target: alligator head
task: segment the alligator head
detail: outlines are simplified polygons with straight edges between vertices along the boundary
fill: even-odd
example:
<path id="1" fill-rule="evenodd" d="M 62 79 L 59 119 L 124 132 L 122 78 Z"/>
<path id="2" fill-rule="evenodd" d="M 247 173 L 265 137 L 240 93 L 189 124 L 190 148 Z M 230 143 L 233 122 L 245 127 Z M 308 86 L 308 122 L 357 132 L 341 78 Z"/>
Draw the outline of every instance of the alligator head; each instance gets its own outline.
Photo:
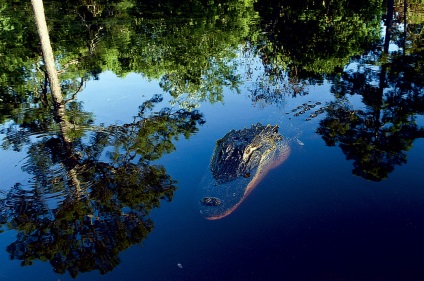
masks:
<path id="1" fill-rule="evenodd" d="M 264 126 L 259 123 L 250 128 L 241 130 L 232 130 L 221 139 L 217 141 L 210 164 L 210 169 L 201 184 L 203 195 L 200 201 L 200 212 L 208 219 L 213 220 L 222 218 L 232 213 L 243 201 L 257 185 L 268 172 L 271 169 L 282 163 L 288 156 L 290 152 L 290 148 L 283 139 L 282 135 L 278 133 L 278 126 Z"/>

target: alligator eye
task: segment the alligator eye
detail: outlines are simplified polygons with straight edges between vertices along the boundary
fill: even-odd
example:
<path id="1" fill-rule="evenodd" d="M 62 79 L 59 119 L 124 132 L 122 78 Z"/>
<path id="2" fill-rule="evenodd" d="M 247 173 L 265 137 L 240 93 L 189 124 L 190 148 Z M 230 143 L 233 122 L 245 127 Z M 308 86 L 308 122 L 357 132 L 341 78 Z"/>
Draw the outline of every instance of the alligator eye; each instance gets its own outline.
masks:
<path id="1" fill-rule="evenodd" d="M 245 178 L 248 178 L 252 175 L 250 173 L 246 173 L 242 176 Z"/>
<path id="2" fill-rule="evenodd" d="M 219 206 L 221 204 L 221 200 L 219 198 L 213 197 L 204 197 L 201 201 L 201 203 L 205 205 L 206 206 Z"/>

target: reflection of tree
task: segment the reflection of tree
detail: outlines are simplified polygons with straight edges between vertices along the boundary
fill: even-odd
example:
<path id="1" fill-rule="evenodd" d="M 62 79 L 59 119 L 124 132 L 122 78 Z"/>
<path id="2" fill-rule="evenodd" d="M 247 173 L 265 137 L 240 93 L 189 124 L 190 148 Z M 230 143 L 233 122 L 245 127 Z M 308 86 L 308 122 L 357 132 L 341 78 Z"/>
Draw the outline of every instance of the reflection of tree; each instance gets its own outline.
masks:
<path id="1" fill-rule="evenodd" d="M 50 34 L 62 88 L 73 88 L 74 92 L 90 77 L 97 78 L 102 71 L 109 70 L 120 76 L 134 71 L 150 79 L 158 79 L 164 91 L 170 93 L 178 104 L 188 107 L 196 106 L 200 100 L 213 102 L 222 101 L 224 87 L 229 87 L 236 90 L 240 84 L 233 61 L 236 56 L 238 46 L 249 33 L 249 24 L 255 15 L 251 1 L 226 0 L 213 4 L 206 1 L 196 1 L 185 4 L 180 1 L 139 1 L 131 0 L 61 1 L 49 1 L 45 8 L 50 29 L 55 31 Z M 7 75 L 0 76 L 0 99 L 4 95 L 8 96 L 11 90 L 16 91 L 23 100 L 30 95 L 36 96 L 33 89 L 43 81 L 45 68 L 41 61 L 37 44 L 27 44 L 37 38 L 32 22 L 27 20 L 27 14 L 31 13 L 31 7 L 23 2 L 4 0 L 0 6 L 11 17 L 0 16 L 0 26 L 3 21 L 10 30 L 0 30 L 0 37 L 6 41 L 0 43 L 0 53 L 7 54 L 5 62 L 0 61 L 0 70 Z M 63 95 L 73 95 L 70 90 Z"/>
<path id="2" fill-rule="evenodd" d="M 384 117 L 384 121 L 378 119 L 373 109 L 365 111 L 359 110 L 353 110 L 351 106 L 345 102 L 338 101 L 327 107 L 327 117 L 320 122 L 318 133 L 321 134 L 327 145 L 334 146 L 337 142 L 348 160 L 354 160 L 354 174 L 370 180 L 377 181 L 386 178 L 389 173 L 393 171 L 395 166 L 406 163 L 406 153 L 412 146 L 412 141 L 418 137 L 424 137 L 424 129 L 418 127 L 413 116 L 406 117 L 403 121 L 394 119 L 388 116 Z M 390 114 L 390 108 L 383 113 L 386 115 Z"/>
<path id="3" fill-rule="evenodd" d="M 68 270 L 74 278 L 78 273 L 98 269 L 102 274 L 112 270 L 119 262 L 118 254 L 123 250 L 143 240 L 153 228 L 153 223 L 148 217 L 150 211 L 160 206 L 160 199 L 172 200 L 175 189 L 175 183 L 167 173 L 164 167 L 150 164 L 150 160 L 155 160 L 174 149 L 173 142 L 181 135 L 188 137 L 197 130 L 197 126 L 203 123 L 202 116 L 196 111 L 189 112 L 184 110 L 174 111 L 165 109 L 147 116 L 149 110 L 162 100 L 158 95 L 140 105 L 140 112 L 131 123 L 118 126 L 98 127 L 89 139 L 71 138 L 65 135 L 69 132 L 61 127 L 58 135 L 47 135 L 38 141 L 30 143 L 27 163 L 22 168 L 33 177 L 30 183 L 17 183 L 1 202 L 3 223 L 7 221 L 10 228 L 19 231 L 18 238 L 7 249 L 12 258 L 23 260 L 23 265 L 29 265 L 35 259 L 48 260 L 57 272 L 62 273 Z M 65 111 L 64 119 L 70 120 Z M 68 121 L 67 126 L 73 126 L 72 122 Z"/>
<path id="4" fill-rule="evenodd" d="M 217 102 L 223 102 L 223 90 L 225 86 L 237 90 L 240 84 L 240 78 L 236 73 L 236 66 L 234 62 L 239 46 L 249 34 L 250 20 L 256 16 L 251 1 L 217 1 L 213 3 L 205 1 L 196 1 L 188 2 L 160 0 L 161 1 L 138 1 L 134 8 L 137 15 L 137 23 L 131 28 L 135 31 L 131 36 L 132 44 L 127 44 L 120 49 L 120 59 L 123 71 L 130 71 L 143 72 L 148 78 L 159 78 L 161 87 L 173 97 L 178 104 L 188 108 L 197 106 L 200 101 Z M 162 17 L 171 19 L 164 21 Z M 158 15 L 162 16 L 158 20 Z"/>
<path id="5" fill-rule="evenodd" d="M 357 63 L 357 68 L 345 71 L 341 76 L 336 79 L 332 90 L 342 101 L 345 94 L 360 94 L 366 107 L 364 110 L 355 110 L 344 101 L 336 103 L 328 108 L 328 115 L 320 124 L 318 131 L 329 146 L 339 144 L 348 159 L 354 159 L 354 174 L 376 181 L 386 178 L 395 166 L 406 162 L 406 153 L 412 146 L 413 140 L 420 137 L 424 137 L 424 129 L 416 124 L 415 115 L 424 113 L 424 82 L 421 65 L 424 60 L 424 53 L 419 49 L 415 51 L 412 47 L 406 52 L 388 52 L 394 27 L 390 19 L 386 19 L 387 31 L 382 41 L 384 45 L 381 54 L 376 51 L 372 54 L 372 58 L 364 55 Z M 393 16 L 393 1 L 388 1 L 388 14 Z M 377 56 L 380 66 L 373 66 L 368 63 Z"/>
<path id="6" fill-rule="evenodd" d="M 42 0 L 31 0 L 32 8 L 33 6 L 34 18 L 36 23 L 38 35 L 40 39 L 44 65 L 45 65 L 47 75 L 45 76 L 48 78 L 49 82 L 50 89 L 55 101 L 56 101 L 55 105 L 62 103 L 63 99 L 61 92 L 59 79 L 58 78 L 54 57 L 51 45 L 47 26 L 45 16 L 43 4 Z"/>
<path id="7" fill-rule="evenodd" d="M 110 271 L 119 263 L 118 254 L 133 244 L 141 242 L 153 228 L 153 223 L 147 217 L 151 209 L 159 206 L 159 198 L 171 200 L 175 188 L 174 183 L 163 167 L 149 164 L 149 160 L 159 159 L 163 153 L 173 150 L 172 141 L 182 134 L 188 137 L 196 130 L 196 126 L 203 122 L 199 113 L 180 110 L 176 112 L 166 109 L 149 117 L 144 116 L 162 97 L 156 96 L 142 105 L 132 124 L 126 124 L 121 127 L 114 126 L 97 128 L 97 133 L 87 142 L 83 141 L 84 132 L 91 123 L 91 115 L 83 112 L 80 104 L 72 101 L 78 91 L 68 100 L 63 100 L 55 66 L 41 0 L 32 0 L 46 71 L 44 85 L 48 80 L 52 96 L 47 96 L 47 86 L 42 90 L 45 96 L 34 110 L 26 109 L 27 112 L 35 111 L 43 114 L 26 114 L 31 117 L 20 120 L 20 127 L 13 125 L 17 130 L 6 129 L 6 141 L 2 147 L 13 145 L 15 150 L 20 150 L 24 144 L 29 145 L 27 162 L 23 167 L 24 171 L 34 176 L 27 187 L 20 183 L 15 184 L 5 199 L 0 201 L 3 222 L 9 221 L 9 227 L 19 232 L 17 240 L 6 248 L 12 257 L 22 260 L 24 265 L 31 264 L 34 259 L 49 260 L 56 271 L 62 273 L 67 270 L 74 277 L 80 272 L 99 269 L 102 274 Z M 41 133 L 45 136 L 39 141 L 35 141 L 28 136 Z M 113 153 L 108 153 L 109 161 L 102 156 L 109 147 L 115 147 Z M 72 91 L 69 83 L 63 83 L 62 88 L 67 92 Z M 95 47 L 92 41 L 89 45 L 90 55 Z M 46 101 L 50 98 L 54 107 L 48 107 Z M 53 115 L 49 112 L 51 108 L 55 109 Z M 140 143 L 135 140 L 145 137 Z M 13 115 L 12 120 L 18 119 Z"/>
<path id="8" fill-rule="evenodd" d="M 265 74 L 252 93 L 252 100 L 262 100 L 269 97 L 272 99 L 272 93 L 295 96 L 305 94 L 305 86 L 322 83 L 323 79 L 327 79 L 340 72 L 353 56 L 359 55 L 373 46 L 379 40 L 380 20 L 380 1 L 294 1 L 288 0 L 270 1 L 266 0 L 256 2 L 255 7 L 261 17 L 261 29 L 266 31 L 266 37 L 256 43 L 253 51 L 261 58 Z"/>

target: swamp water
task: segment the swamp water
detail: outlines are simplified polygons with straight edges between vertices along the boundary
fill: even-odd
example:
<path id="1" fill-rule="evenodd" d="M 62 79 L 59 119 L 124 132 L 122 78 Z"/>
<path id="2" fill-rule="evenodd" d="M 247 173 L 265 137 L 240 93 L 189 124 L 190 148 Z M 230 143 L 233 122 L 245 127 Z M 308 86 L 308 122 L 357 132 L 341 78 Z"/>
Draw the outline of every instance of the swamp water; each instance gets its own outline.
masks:
<path id="1" fill-rule="evenodd" d="M 187 280 L 421 280 L 424 275 L 423 241 L 424 187 L 422 178 L 424 163 L 424 80 L 422 76 L 421 23 L 419 4 L 409 3 L 406 18 L 400 2 L 391 7 L 379 1 L 338 2 L 341 6 L 325 1 L 322 6 L 310 2 L 285 1 L 283 6 L 267 1 L 225 1 L 213 4 L 196 3 L 189 7 L 172 2 L 156 6 L 134 1 L 106 1 L 92 5 L 81 3 L 49 1 L 44 2 L 66 107 L 64 114 L 56 112 L 51 100 L 29 7 L 6 1 L 1 9 L 1 49 L 0 164 L 0 216 L 3 230 L 0 236 L 0 280 Z M 238 191 L 242 202 L 227 215 L 208 221 L 202 212 L 206 206 L 201 201 L 205 196 L 205 182 L 212 181 L 211 162 L 217 142 L 232 130 L 243 130 L 259 123 L 278 127 L 288 152 L 268 166 L 245 197 L 245 188 L 255 179 L 256 167 L 236 181 L 234 193 L 217 191 L 222 203 Z M 394 8 L 393 23 L 386 20 Z"/>

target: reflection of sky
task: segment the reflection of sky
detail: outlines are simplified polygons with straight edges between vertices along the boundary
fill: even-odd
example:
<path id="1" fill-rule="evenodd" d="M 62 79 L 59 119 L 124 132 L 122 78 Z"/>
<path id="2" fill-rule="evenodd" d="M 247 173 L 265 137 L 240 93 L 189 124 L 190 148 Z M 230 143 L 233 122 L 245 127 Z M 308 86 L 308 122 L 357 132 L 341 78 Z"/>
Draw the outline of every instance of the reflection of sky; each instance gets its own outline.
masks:
<path id="1" fill-rule="evenodd" d="M 286 95 L 278 105 L 271 105 L 259 106 L 250 100 L 251 90 L 262 81 L 263 71 L 258 60 L 248 58 L 239 62 L 239 74 L 243 76 L 247 63 L 253 68 L 254 74 L 246 83 L 241 85 L 239 94 L 224 87 L 224 102 L 214 104 L 202 103 L 198 109 L 205 117 L 206 123 L 199 129 L 212 144 L 232 129 L 240 129 L 250 126 L 259 122 L 263 124 L 277 124 L 281 127 L 280 131 L 284 136 L 287 132 L 291 136 L 302 134 L 305 129 L 311 133 L 317 125 L 319 118 L 306 122 L 305 120 L 312 111 L 298 117 L 294 117 L 291 110 L 305 103 L 322 102 L 323 106 L 334 98 L 330 95 L 330 86 L 327 82 L 320 86 L 307 86 L 308 95 L 293 97 Z M 99 80 L 87 82 L 85 90 L 78 95 L 78 100 L 83 102 L 84 111 L 93 112 L 95 124 L 121 124 L 131 122 L 134 115 L 138 114 L 138 107 L 154 94 L 163 93 L 158 81 L 150 81 L 137 74 L 132 74 L 120 79 L 110 72 L 100 74 Z M 164 101 L 154 107 L 153 112 L 165 107 L 169 107 L 169 94 L 164 94 Z"/>
<path id="2" fill-rule="evenodd" d="M 139 106 L 145 101 L 149 99 L 155 94 L 161 94 L 162 90 L 156 81 L 150 82 L 145 78 L 138 74 L 130 74 L 123 78 L 119 78 L 111 72 L 106 72 L 99 75 L 99 80 L 88 81 L 83 92 L 78 94 L 78 101 L 82 101 L 84 110 L 89 112 L 93 112 L 95 124 L 104 123 L 105 125 L 116 124 L 121 124 L 128 123 L 133 121 L 133 116 L 137 115 Z"/>
<path id="3" fill-rule="evenodd" d="M 25 172 L 22 171 L 21 167 L 26 161 L 26 153 L 24 148 L 22 152 L 16 152 L 11 149 L 5 150 L 0 147 L 0 172 L 0 191 L 8 191 L 15 183 L 27 180 L 28 176 Z M 0 128 L 6 128 L 14 124 L 11 120 L 0 125 Z M 2 143 L 5 136 L 5 134 L 0 134 L 0 144 Z M 0 192 L 0 198 L 4 197 Z M 30 137 L 34 138 L 35 136 Z"/>
<path id="4" fill-rule="evenodd" d="M 389 44 L 389 52 L 395 52 L 400 50 L 402 49 L 391 40 Z M 383 42 L 384 42 L 385 34 L 386 36 L 386 31 L 387 27 L 385 26 L 383 22 L 381 24 L 381 37 L 383 38 Z M 399 28 L 399 31 L 403 32 L 404 26 L 403 24 L 399 24 L 398 26 L 397 24 L 397 28 Z"/>
<path id="5" fill-rule="evenodd" d="M 1 155 L 0 168 L 1 174 L 0 187 L 0 191 L 8 191 L 12 186 L 18 182 L 26 182 L 29 178 L 28 174 L 22 171 L 21 166 L 23 164 L 26 162 L 26 152 L 16 152 L 9 150 L 0 150 Z M 0 198 L 3 198 L 2 194 L 0 194 Z M 0 140 L 2 137 L 0 134 Z"/>

